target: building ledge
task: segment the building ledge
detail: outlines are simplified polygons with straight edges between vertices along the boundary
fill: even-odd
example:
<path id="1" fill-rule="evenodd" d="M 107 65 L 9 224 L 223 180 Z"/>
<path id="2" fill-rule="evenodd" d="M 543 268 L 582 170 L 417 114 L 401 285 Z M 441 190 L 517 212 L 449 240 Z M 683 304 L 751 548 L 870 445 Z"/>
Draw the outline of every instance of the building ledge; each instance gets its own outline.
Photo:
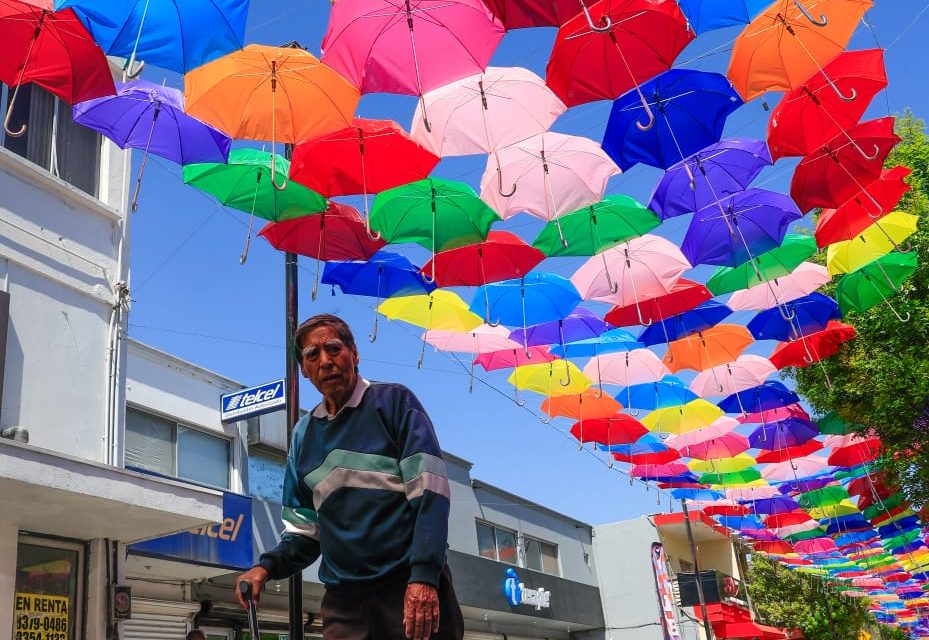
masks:
<path id="1" fill-rule="evenodd" d="M 223 518 L 222 492 L 89 461 L 9 440 L 0 439 L 0 520 L 14 524 L 21 530 L 80 539 L 110 538 L 130 542 L 161 536 L 219 521 Z"/>
<path id="2" fill-rule="evenodd" d="M 699 511 L 689 511 L 689 518 L 695 543 L 699 544 L 706 542 L 731 540 L 729 531 L 703 512 Z M 683 513 L 662 514 L 653 516 L 653 523 L 658 529 L 660 535 L 687 540 L 687 533 Z"/>

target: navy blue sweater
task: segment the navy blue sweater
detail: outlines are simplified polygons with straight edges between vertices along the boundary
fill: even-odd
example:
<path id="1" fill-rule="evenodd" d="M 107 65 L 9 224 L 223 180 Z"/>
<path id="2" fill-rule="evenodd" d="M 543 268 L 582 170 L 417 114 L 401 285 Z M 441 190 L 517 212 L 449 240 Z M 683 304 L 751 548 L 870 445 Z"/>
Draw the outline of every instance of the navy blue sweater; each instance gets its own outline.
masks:
<path id="1" fill-rule="evenodd" d="M 294 431 L 284 479 L 282 517 L 286 528 L 277 547 L 261 555 L 259 563 L 275 579 L 282 579 L 303 570 L 322 555 L 319 577 L 327 587 L 361 586 L 386 577 L 409 573 L 409 582 L 420 582 L 438 586 L 439 574 L 446 560 L 449 502 L 449 490 L 445 467 L 431 421 L 413 392 L 399 384 L 371 383 L 357 407 L 346 406 L 332 419 L 308 414 L 301 419 Z"/>

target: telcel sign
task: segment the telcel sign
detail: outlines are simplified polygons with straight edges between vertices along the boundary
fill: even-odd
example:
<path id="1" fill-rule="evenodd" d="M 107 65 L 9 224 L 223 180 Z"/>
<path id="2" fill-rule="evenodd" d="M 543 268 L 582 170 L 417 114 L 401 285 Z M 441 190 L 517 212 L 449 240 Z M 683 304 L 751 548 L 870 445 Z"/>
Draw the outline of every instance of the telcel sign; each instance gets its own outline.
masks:
<path id="1" fill-rule="evenodd" d="M 226 422 L 243 419 L 279 409 L 285 406 L 284 380 L 280 379 L 258 386 L 223 395 L 221 399 L 221 421 Z"/>
<path id="2" fill-rule="evenodd" d="M 514 569 L 507 569 L 504 584 L 504 593 L 510 606 L 517 606 L 521 604 L 535 606 L 536 610 L 550 607 L 551 592 L 543 588 L 535 589 L 527 589 L 523 583 L 519 582 L 519 578 Z"/>

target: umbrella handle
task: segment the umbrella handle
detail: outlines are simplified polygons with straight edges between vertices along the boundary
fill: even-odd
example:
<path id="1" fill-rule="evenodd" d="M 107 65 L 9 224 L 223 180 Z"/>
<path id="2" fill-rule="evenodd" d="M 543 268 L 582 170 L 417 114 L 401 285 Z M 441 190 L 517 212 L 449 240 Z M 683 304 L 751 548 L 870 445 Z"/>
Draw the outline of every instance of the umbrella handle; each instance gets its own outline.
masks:
<path id="1" fill-rule="evenodd" d="M 517 406 L 524 407 L 527 401 L 521 399 L 519 395 L 519 389 L 517 385 L 514 385 L 514 401 Z"/>
<path id="2" fill-rule="evenodd" d="M 588 8 L 583 0 L 579 0 L 580 5 L 588 23 L 590 29 L 595 32 L 600 33 L 604 33 L 610 31 L 613 25 L 611 18 L 607 15 L 601 16 L 602 21 L 605 17 L 605 22 L 604 26 L 597 26 L 594 22 Z"/>
<path id="3" fill-rule="evenodd" d="M 503 184 L 502 169 L 498 166 L 497 170 L 498 182 L 498 191 L 501 196 L 505 198 L 508 198 L 514 195 L 517 189 L 517 184 L 514 182 L 510 191 L 505 193 L 503 190 Z"/>
<path id="4" fill-rule="evenodd" d="M 777 307 L 781 316 L 785 321 L 790 322 L 796 318 L 796 310 L 790 310 L 787 312 L 785 312 L 785 305 L 778 305 Z"/>
<path id="5" fill-rule="evenodd" d="M 606 259 L 605 252 L 601 252 L 600 256 L 601 255 L 603 263 L 608 286 L 611 294 L 616 294 L 619 288 L 618 283 L 613 281 L 609 270 L 609 266 Z"/>
<path id="6" fill-rule="evenodd" d="M 638 90 L 641 103 L 649 120 L 644 124 L 636 120 L 636 126 L 640 131 L 645 132 L 649 131 L 654 126 L 656 119 L 654 113 L 645 98 L 640 89 Z"/>
<path id="7" fill-rule="evenodd" d="M 276 180 L 276 164 L 275 159 L 276 155 L 272 149 L 271 160 L 271 182 L 274 189 L 278 191 L 283 191 L 287 188 L 288 180 L 285 180 L 282 184 L 278 184 Z"/>
<path id="8" fill-rule="evenodd" d="M 542 424 L 549 425 L 551 422 L 551 418 L 544 417 L 539 415 L 539 419 Z"/>
<path id="9" fill-rule="evenodd" d="M 124 69 L 125 80 L 133 80 L 138 79 L 144 69 L 145 65 L 145 61 L 135 61 L 136 65 L 133 70 L 130 65 L 132 61 L 127 61 L 126 67 Z"/>
<path id="10" fill-rule="evenodd" d="M 424 360 L 425 350 L 425 333 L 421 343 L 421 350 L 419 358 L 417 364 L 417 369 L 422 369 L 423 364 Z"/>
<path id="11" fill-rule="evenodd" d="M 852 144 L 862 157 L 867 160 L 873 160 L 877 158 L 880 153 L 880 147 L 876 144 L 874 144 L 874 150 L 872 154 L 867 154 L 856 141 Z"/>
<path id="12" fill-rule="evenodd" d="M 828 23 L 828 18 L 822 13 L 818 21 L 803 4 L 798 0 L 793 0 L 795 5 L 811 24 L 820 27 L 825 27 Z"/>
<path id="13" fill-rule="evenodd" d="M 369 343 L 374 343 L 377 339 L 378 333 L 379 319 L 379 315 L 375 312 L 375 318 L 373 328 L 373 333 L 368 336 Z"/>
<path id="14" fill-rule="evenodd" d="M 571 372 L 569 364 L 569 360 L 565 359 L 565 367 L 566 379 L 562 380 L 559 380 L 559 384 L 564 387 L 570 386 L 571 382 Z"/>
<path id="15" fill-rule="evenodd" d="M 15 131 L 10 128 L 10 124 L 13 114 L 13 110 L 20 85 L 17 85 L 8 106 L 6 115 L 3 122 L 3 128 L 7 135 L 11 137 L 20 137 L 25 134 L 27 127 L 25 123 L 21 124 L 19 129 Z"/>
<path id="16" fill-rule="evenodd" d="M 486 283 L 481 287 L 483 288 L 485 300 L 485 321 L 489 326 L 494 327 L 500 326 L 502 320 L 498 319 L 495 323 L 490 318 L 490 307 L 489 296 Z"/>

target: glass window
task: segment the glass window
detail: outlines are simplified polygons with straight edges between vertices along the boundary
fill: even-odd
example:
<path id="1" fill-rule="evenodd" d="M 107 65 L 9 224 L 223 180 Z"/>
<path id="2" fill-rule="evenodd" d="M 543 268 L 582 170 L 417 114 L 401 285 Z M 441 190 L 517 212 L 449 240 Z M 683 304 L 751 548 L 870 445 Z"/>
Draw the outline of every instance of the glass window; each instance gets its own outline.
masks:
<path id="1" fill-rule="evenodd" d="M 125 464 L 131 466 L 170 476 L 175 476 L 174 439 L 175 423 L 131 408 L 126 409 L 126 439 Z"/>
<path id="2" fill-rule="evenodd" d="M 518 561 L 516 543 L 516 537 L 514 532 L 495 527 L 498 556 L 499 561 L 510 564 L 517 565 Z"/>
<path id="3" fill-rule="evenodd" d="M 479 555 L 493 560 L 497 560 L 495 536 L 493 527 L 479 522 L 477 524 L 477 534 Z"/>
<path id="4" fill-rule="evenodd" d="M 542 571 L 549 574 L 558 576 L 560 573 L 560 569 L 558 559 L 558 549 L 556 545 L 544 542 L 540 542 L 542 561 Z"/>
<path id="5" fill-rule="evenodd" d="M 530 538 L 526 538 L 525 548 L 526 550 L 526 567 L 538 571 L 542 571 L 542 559 L 540 541 Z"/>
<path id="6" fill-rule="evenodd" d="M 21 542 L 18 546 L 14 606 L 16 637 L 39 637 L 51 640 L 74 640 L 79 622 L 78 580 L 81 559 L 79 550 Z"/>
<path id="7" fill-rule="evenodd" d="M 178 427 L 177 438 L 177 476 L 183 478 L 222 488 L 229 488 L 229 471 L 230 445 L 229 441 L 195 430 L 183 427 Z"/>

